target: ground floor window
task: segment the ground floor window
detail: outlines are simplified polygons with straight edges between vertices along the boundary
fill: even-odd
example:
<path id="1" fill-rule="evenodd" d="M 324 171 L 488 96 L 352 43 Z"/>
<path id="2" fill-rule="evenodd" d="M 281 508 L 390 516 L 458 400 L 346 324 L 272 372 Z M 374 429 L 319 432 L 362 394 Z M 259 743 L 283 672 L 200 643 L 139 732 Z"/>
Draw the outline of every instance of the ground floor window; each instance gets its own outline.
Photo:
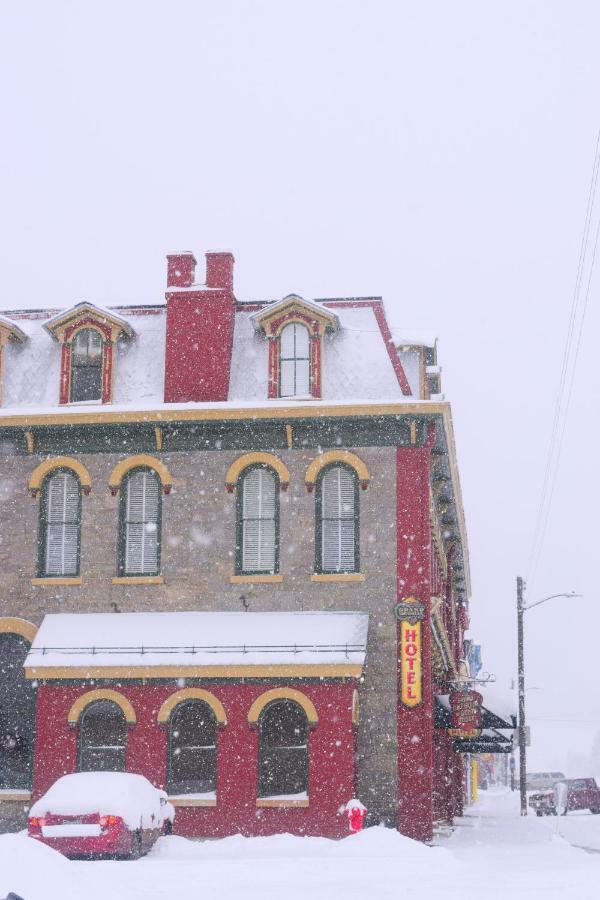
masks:
<path id="1" fill-rule="evenodd" d="M 212 793 L 216 792 L 216 741 L 217 725 L 215 716 L 209 705 L 202 701 L 194 700 L 179 704 L 174 710 L 170 718 L 168 774 L 168 790 L 170 794 Z"/>
<path id="2" fill-rule="evenodd" d="M 258 794 L 261 798 L 275 796 L 305 794 L 308 790 L 308 721 L 304 711 L 296 702 L 285 700 L 277 700 L 267 706 L 262 713 L 259 720 L 259 775 Z"/>
<path id="3" fill-rule="evenodd" d="M 29 642 L 19 635 L 10 633 L 0 633 L 0 789 L 30 790 L 31 780 L 35 719 L 35 694 L 31 682 L 26 679 L 23 666 L 29 647 Z"/>
<path id="4" fill-rule="evenodd" d="M 100 700 L 90 704 L 82 713 L 79 723 L 78 771 L 125 771 L 126 731 L 126 722 L 122 711 L 117 704 L 109 700 Z"/>

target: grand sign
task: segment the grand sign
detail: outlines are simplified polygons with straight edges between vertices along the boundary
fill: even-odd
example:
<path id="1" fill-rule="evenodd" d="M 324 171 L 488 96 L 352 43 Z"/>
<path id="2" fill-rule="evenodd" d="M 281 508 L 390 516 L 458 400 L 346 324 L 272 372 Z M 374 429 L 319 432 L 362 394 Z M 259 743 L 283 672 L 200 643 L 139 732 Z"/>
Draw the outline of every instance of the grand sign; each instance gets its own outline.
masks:
<path id="1" fill-rule="evenodd" d="M 422 621 L 425 616 L 425 605 L 414 598 L 409 598 L 396 605 L 395 613 L 400 622 L 400 662 L 401 702 L 408 708 L 416 707 L 422 700 Z"/>

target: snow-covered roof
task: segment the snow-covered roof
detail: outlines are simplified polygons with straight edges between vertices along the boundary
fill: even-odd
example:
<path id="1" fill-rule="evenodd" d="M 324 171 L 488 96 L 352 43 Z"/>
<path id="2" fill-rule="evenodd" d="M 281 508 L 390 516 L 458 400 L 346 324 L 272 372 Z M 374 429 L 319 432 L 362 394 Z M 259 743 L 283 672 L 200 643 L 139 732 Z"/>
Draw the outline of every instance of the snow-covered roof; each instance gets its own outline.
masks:
<path id="1" fill-rule="evenodd" d="M 18 407 L 30 413 L 34 410 L 73 411 L 73 406 L 59 406 L 59 382 L 60 352 L 49 331 L 75 311 L 87 307 L 101 317 L 110 317 L 129 333 L 134 332 L 133 340 L 120 341 L 115 345 L 113 401 L 109 409 L 163 408 L 166 334 L 166 306 L 119 308 L 108 310 L 99 305 L 85 304 L 60 312 L 15 313 L 24 342 L 11 341 L 5 349 L 2 411 L 8 413 Z M 305 304 L 335 318 L 338 328 L 324 335 L 322 358 L 322 400 L 327 403 L 352 401 L 415 402 L 421 398 L 421 360 L 415 345 L 402 350 L 386 346 L 374 302 L 334 300 L 318 302 L 302 300 Z M 256 325 L 256 311 L 236 306 L 228 401 L 233 404 L 276 402 L 268 399 L 268 341 Z M 392 359 L 397 354 L 409 384 L 412 394 L 403 395 Z M 286 298 L 261 308 L 262 313 L 290 300 Z M 94 405 L 86 405 L 78 408 L 94 413 Z"/>
<path id="2" fill-rule="evenodd" d="M 315 612 L 212 612 L 52 614 L 46 615 L 37 633 L 25 662 L 25 667 L 33 678 L 40 669 L 51 679 L 53 670 L 111 670 L 115 668 L 135 670 L 158 666 L 163 673 L 170 668 L 194 667 L 203 669 L 230 667 L 333 667 L 348 668 L 348 674 L 359 674 L 365 658 L 368 623 L 368 613 L 319 611 Z"/>
<path id="3" fill-rule="evenodd" d="M 437 336 L 431 332 L 423 333 L 406 332 L 405 330 L 393 327 L 389 327 L 393 340 L 396 347 L 435 347 L 437 340 Z"/>
<path id="4" fill-rule="evenodd" d="M 27 339 L 24 345 L 9 343 L 5 350 L 3 397 L 2 411 L 21 406 L 29 411 L 33 408 L 63 410 L 73 410 L 72 406 L 59 406 L 60 350 L 45 327 L 50 320 L 30 319 L 19 319 L 19 325 Z M 127 407 L 136 404 L 155 406 L 164 402 L 165 311 L 163 307 L 148 314 L 135 316 L 135 339 L 118 343 L 115 348 L 114 403 Z M 92 410 L 91 404 L 80 409 Z"/>
<path id="5" fill-rule="evenodd" d="M 344 401 L 359 398 L 366 400 L 410 400 L 419 399 L 418 378 L 410 398 L 403 395 L 385 344 L 372 306 L 356 307 L 344 307 L 334 310 L 340 325 L 336 333 L 325 336 L 323 344 L 323 400 Z M 255 331 L 253 314 L 240 310 L 236 315 L 234 333 L 229 398 L 238 401 L 262 400 L 268 396 L 268 343 L 261 334 Z"/>

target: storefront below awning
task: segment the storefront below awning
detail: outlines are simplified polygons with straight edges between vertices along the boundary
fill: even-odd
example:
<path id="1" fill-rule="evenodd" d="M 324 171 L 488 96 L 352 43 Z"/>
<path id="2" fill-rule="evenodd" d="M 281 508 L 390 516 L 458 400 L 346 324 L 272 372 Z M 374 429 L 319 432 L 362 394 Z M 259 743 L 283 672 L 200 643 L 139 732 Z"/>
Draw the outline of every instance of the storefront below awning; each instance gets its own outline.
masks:
<path id="1" fill-rule="evenodd" d="M 481 708 L 481 725 L 484 730 L 491 729 L 512 730 L 516 728 L 516 717 L 513 715 L 500 715 L 486 707 L 484 702 Z M 435 696 L 435 719 L 434 723 L 436 728 L 447 729 L 452 727 L 451 722 L 450 694 L 439 694 Z M 489 752 L 487 751 L 467 751 L 470 752 Z"/>

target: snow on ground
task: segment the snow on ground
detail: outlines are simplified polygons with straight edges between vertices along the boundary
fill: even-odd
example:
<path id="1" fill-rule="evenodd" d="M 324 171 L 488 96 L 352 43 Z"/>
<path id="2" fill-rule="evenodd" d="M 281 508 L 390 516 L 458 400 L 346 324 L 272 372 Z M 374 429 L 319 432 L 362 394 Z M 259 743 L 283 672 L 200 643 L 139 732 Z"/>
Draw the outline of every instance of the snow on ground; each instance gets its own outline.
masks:
<path id="1" fill-rule="evenodd" d="M 600 852 L 600 815 L 591 815 L 588 810 L 583 811 L 569 812 L 567 816 L 553 817 L 545 817 L 539 820 L 553 833 L 565 838 L 571 845 L 582 847 Z"/>
<path id="2" fill-rule="evenodd" d="M 557 819 L 519 818 L 517 794 L 488 791 L 457 825 L 452 836 L 438 838 L 434 847 L 425 847 L 384 828 L 372 828 L 341 841 L 280 835 L 266 838 L 245 838 L 238 836 L 212 841 L 191 841 L 178 837 L 162 838 L 144 859 L 134 862 L 68 862 L 23 836 L 0 836 L 0 898 L 13 889 L 29 900 L 71 900 L 78 885 L 85 885 L 85 900 L 97 900 L 92 891 L 115 900 L 173 900 L 174 896 L 188 900 L 215 895 L 221 900 L 307 900 L 364 900 L 365 896 L 380 900 L 408 897 L 415 900 L 523 900 L 537 897 L 548 900 L 597 900 L 600 882 L 600 854 L 591 854 L 570 845 L 569 839 L 586 846 L 600 845 L 600 817 L 583 814 L 571 815 L 559 820 L 560 834 L 556 834 Z"/>

